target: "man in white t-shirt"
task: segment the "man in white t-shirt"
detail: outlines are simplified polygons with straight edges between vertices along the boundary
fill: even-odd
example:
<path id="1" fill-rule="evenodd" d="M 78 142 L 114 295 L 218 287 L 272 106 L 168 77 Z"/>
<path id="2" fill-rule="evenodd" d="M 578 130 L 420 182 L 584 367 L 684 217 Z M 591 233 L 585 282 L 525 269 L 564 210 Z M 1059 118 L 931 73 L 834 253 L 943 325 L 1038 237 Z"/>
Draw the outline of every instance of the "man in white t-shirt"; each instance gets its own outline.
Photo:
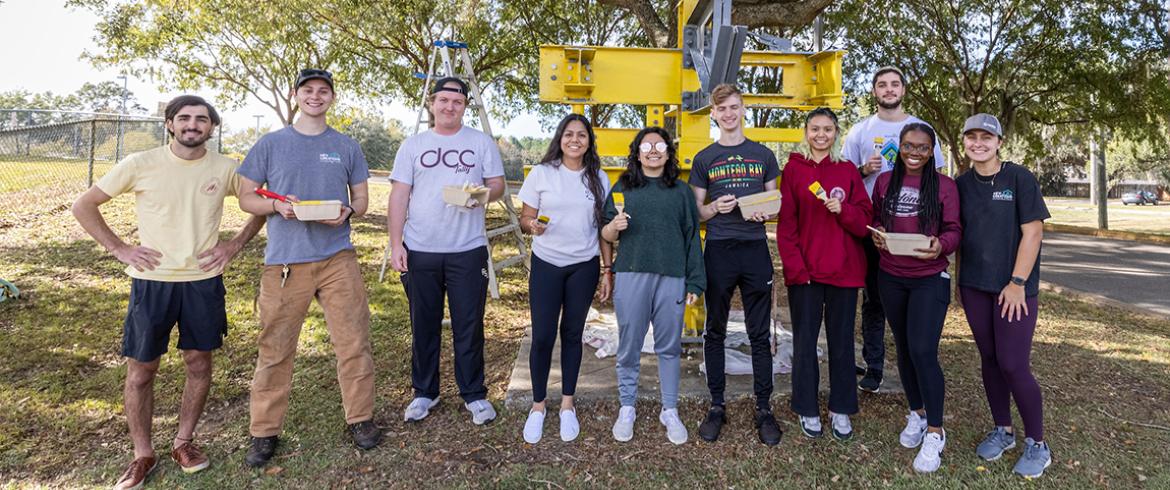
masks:
<path id="1" fill-rule="evenodd" d="M 878 106 L 877 113 L 860 121 L 851 128 L 844 141 L 842 157 L 858 166 L 868 193 L 872 194 L 878 175 L 893 169 L 898 151 L 901 130 L 906 124 L 926 122 L 905 112 L 902 105 L 907 80 L 901 70 L 890 65 L 876 70 L 872 80 L 872 90 Z M 863 296 L 862 317 L 863 357 L 866 363 L 865 370 L 859 369 L 859 374 L 865 374 L 859 382 L 859 388 L 871 392 L 878 392 L 883 376 L 885 346 L 884 342 L 885 326 L 884 313 L 877 292 L 878 252 L 871 240 L 863 240 L 866 252 L 868 267 L 866 285 Z M 943 167 L 945 163 L 941 149 L 936 141 L 934 152 L 935 167 Z"/>
<path id="2" fill-rule="evenodd" d="M 493 421 L 497 414 L 486 398 L 483 355 L 484 331 L 483 321 L 488 281 L 489 250 L 485 233 L 485 208 L 472 199 L 469 206 L 449 205 L 443 198 L 443 187 L 471 184 L 489 187 L 489 201 L 497 200 L 504 194 L 505 186 L 502 160 L 495 142 L 491 137 L 462 123 L 467 104 L 468 86 L 459 78 L 447 77 L 435 81 L 427 102 L 434 128 L 406 139 L 397 152 L 391 176 L 392 192 L 389 201 L 388 225 L 391 244 L 391 266 L 400 273 L 409 304 L 412 327 L 412 380 L 414 398 L 405 411 L 405 421 L 421 421 L 438 402 L 441 329 L 445 293 L 449 305 L 455 357 L 455 375 L 460 394 L 476 425 Z"/>

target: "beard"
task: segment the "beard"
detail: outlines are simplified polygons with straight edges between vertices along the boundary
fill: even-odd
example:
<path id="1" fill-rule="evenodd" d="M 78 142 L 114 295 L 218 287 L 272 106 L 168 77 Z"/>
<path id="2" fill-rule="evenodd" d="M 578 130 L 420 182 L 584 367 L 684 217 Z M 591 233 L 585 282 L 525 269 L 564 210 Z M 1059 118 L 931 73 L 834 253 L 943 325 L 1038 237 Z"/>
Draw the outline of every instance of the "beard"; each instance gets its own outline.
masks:
<path id="1" fill-rule="evenodd" d="M 891 102 L 886 102 L 879 98 L 877 101 L 878 106 L 882 108 L 887 110 L 899 108 L 902 102 L 902 98 L 898 97 Z"/>
<path id="2" fill-rule="evenodd" d="M 197 148 L 203 146 L 211 137 L 211 133 L 209 132 L 205 134 L 195 132 L 196 135 L 194 139 L 187 139 L 186 135 L 192 133 L 184 133 L 175 138 L 178 143 L 189 148 Z"/>

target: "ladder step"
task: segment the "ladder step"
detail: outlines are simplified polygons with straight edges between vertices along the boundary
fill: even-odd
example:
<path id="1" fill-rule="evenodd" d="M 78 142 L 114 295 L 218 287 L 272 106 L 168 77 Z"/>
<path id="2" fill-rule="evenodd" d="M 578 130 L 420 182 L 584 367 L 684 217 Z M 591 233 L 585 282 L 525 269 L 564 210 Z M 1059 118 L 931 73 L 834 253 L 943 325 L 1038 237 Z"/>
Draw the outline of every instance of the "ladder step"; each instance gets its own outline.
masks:
<path id="1" fill-rule="evenodd" d="M 486 231 L 486 237 L 490 239 L 491 238 L 515 231 L 520 229 L 518 224 L 510 224 L 506 225 Z"/>
<path id="2" fill-rule="evenodd" d="M 508 267 L 522 263 L 526 257 L 521 255 L 516 255 L 505 259 L 498 262 L 493 262 L 493 267 L 498 271 Z"/>

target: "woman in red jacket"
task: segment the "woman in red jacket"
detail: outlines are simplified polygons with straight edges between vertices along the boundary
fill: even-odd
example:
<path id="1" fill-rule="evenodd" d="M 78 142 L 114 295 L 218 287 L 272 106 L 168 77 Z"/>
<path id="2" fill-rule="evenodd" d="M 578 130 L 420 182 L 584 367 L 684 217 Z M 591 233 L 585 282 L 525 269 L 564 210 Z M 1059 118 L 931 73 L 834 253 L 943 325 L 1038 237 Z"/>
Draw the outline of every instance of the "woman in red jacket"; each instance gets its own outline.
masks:
<path id="1" fill-rule="evenodd" d="M 830 391 L 829 410 L 832 433 L 839 441 L 852 438 L 852 429 L 849 416 L 858 412 L 853 343 L 858 289 L 865 284 L 866 260 L 861 240 L 868 236 L 867 226 L 872 220 L 871 202 L 855 165 L 834 157 L 832 151 L 839 132 L 837 116 L 828 108 L 818 108 L 807 115 L 805 126 L 808 154 L 792 153 L 783 171 L 781 181 L 782 203 L 777 228 L 777 244 L 783 266 L 793 327 L 792 410 L 798 414 L 802 432 L 809 437 L 819 437 L 823 434 L 818 403 L 819 370 L 817 359 L 817 340 L 821 324 L 824 319 L 828 346 Z"/>

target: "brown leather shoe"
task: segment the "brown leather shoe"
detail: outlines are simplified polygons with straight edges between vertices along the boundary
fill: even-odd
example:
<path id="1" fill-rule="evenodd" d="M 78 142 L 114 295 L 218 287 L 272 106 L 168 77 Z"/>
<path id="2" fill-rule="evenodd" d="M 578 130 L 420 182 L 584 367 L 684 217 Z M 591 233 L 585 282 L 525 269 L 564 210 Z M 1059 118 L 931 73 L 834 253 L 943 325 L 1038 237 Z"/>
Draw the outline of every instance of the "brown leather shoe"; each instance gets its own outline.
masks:
<path id="1" fill-rule="evenodd" d="M 186 442 L 173 450 L 171 454 L 172 459 L 178 464 L 184 473 L 195 473 L 209 467 L 209 460 L 197 446 L 190 442 Z"/>
<path id="2" fill-rule="evenodd" d="M 114 487 L 114 490 L 137 490 L 142 488 L 146 479 L 149 475 L 157 466 L 157 458 L 153 457 L 144 457 L 133 460 L 125 472 Z"/>

